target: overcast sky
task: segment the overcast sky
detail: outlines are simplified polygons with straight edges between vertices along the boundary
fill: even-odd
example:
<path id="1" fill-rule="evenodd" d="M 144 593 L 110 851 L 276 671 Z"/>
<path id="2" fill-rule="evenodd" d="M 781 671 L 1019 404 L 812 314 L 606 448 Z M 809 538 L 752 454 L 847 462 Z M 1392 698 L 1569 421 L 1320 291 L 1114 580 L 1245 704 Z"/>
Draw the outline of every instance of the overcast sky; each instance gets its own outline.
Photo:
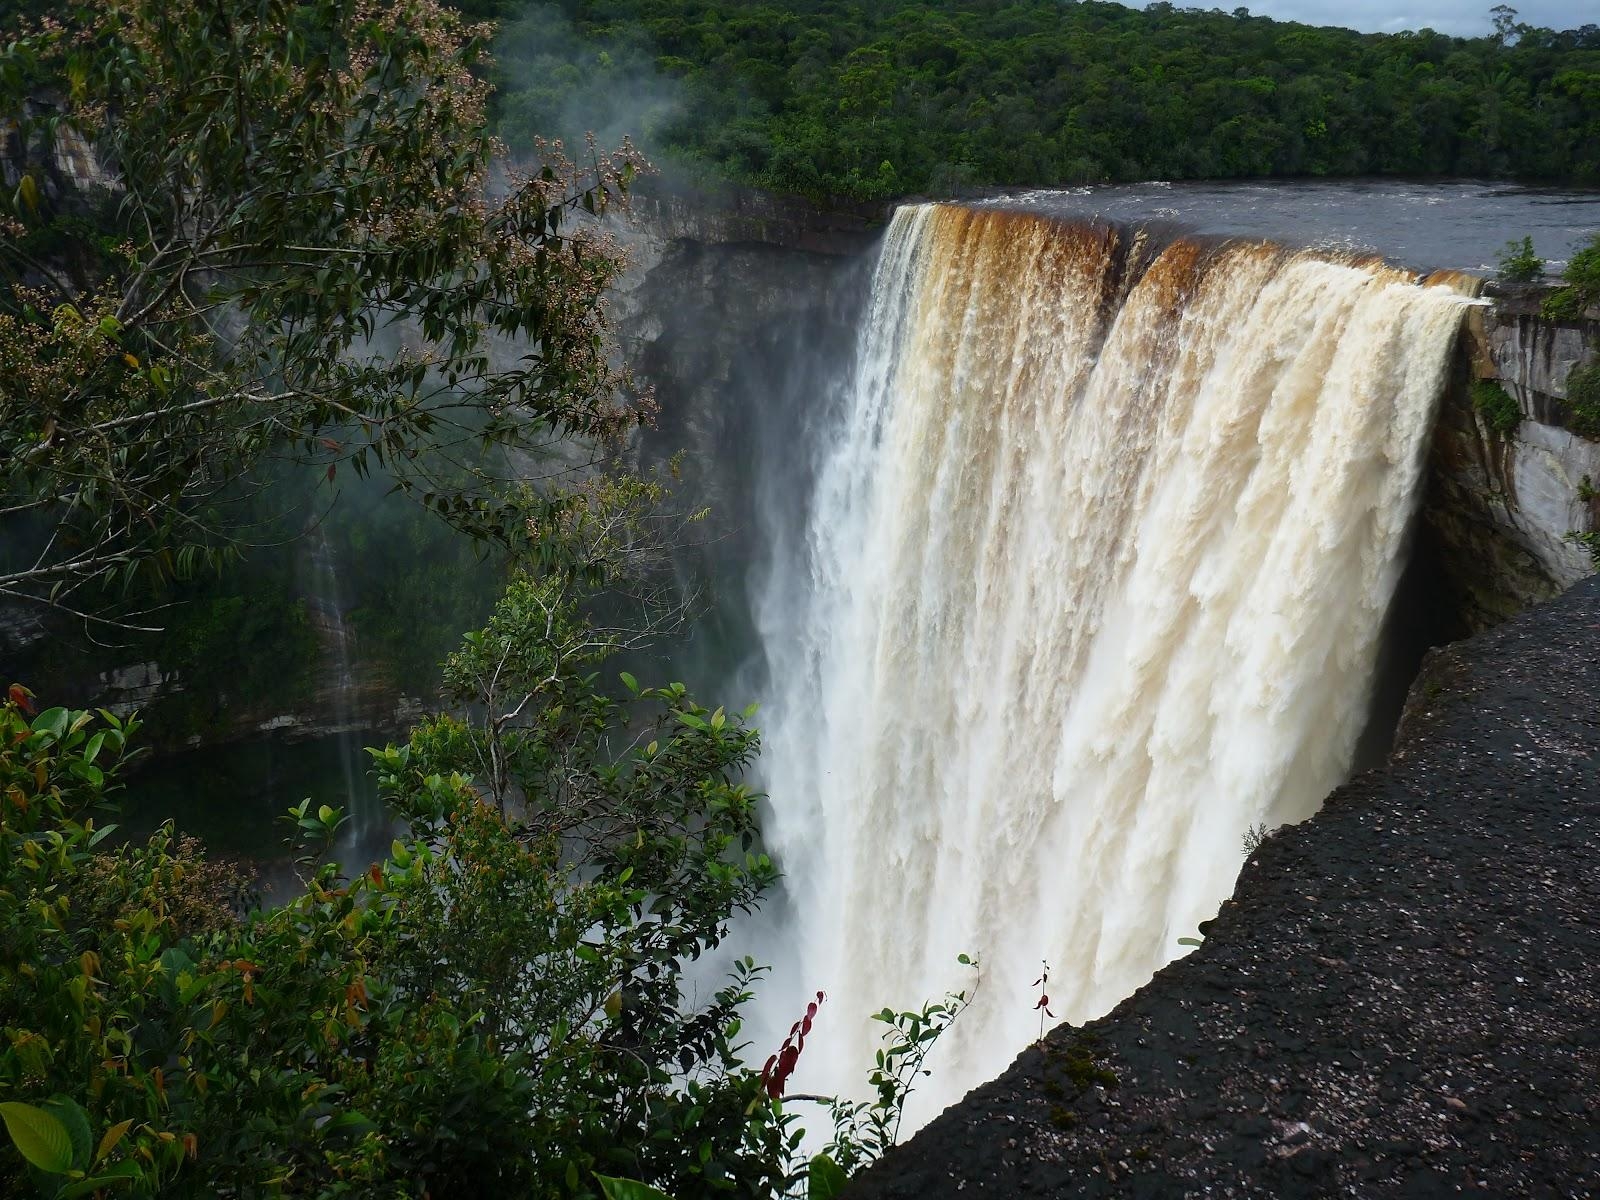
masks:
<path id="1" fill-rule="evenodd" d="M 1482 36 L 1492 29 L 1489 11 L 1496 0 L 1253 0 L 1241 0 L 1254 14 L 1320 25 L 1346 25 L 1367 32 L 1390 32 L 1427 27 L 1456 36 Z M 1600 0 L 1528 0 L 1510 5 L 1518 11 L 1520 22 L 1549 28 L 1568 29 L 1587 24 L 1600 24 Z M 1216 7 L 1230 10 L 1239 5 L 1225 0 L 1174 0 L 1176 7 Z"/>

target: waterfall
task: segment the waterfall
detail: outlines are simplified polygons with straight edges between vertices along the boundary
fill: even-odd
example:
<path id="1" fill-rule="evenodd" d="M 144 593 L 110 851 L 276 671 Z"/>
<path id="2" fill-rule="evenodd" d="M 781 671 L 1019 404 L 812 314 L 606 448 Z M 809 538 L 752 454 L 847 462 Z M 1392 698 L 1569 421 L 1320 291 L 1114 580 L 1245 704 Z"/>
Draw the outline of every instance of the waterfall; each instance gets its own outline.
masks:
<path id="1" fill-rule="evenodd" d="M 354 634 L 346 619 L 346 606 L 338 570 L 337 554 L 322 525 L 318 524 L 310 541 L 307 586 L 309 609 L 331 668 L 325 687 L 331 692 L 336 758 L 342 774 L 342 797 L 337 803 L 345 810 L 347 821 L 339 834 L 338 856 L 361 868 L 365 863 L 357 861 L 369 844 L 381 844 L 391 819 L 376 792 L 375 785 L 365 777 L 366 758 L 361 737 L 361 722 L 354 705 L 356 682 L 352 653 Z"/>
<path id="2" fill-rule="evenodd" d="M 1303 820 L 1347 774 L 1367 709 L 1381 632 L 1419 494 L 1425 445 L 1466 296 L 1376 262 L 1239 242 L 1209 243 L 991 209 L 928 204 L 899 210 L 882 246 L 853 378 L 824 433 L 801 547 L 773 570 L 758 617 L 775 686 L 764 717 L 769 841 L 786 876 L 786 911 L 796 914 L 795 990 L 830 993 L 798 1078 L 812 1090 L 860 1091 L 882 1028 L 865 1018 L 882 1007 L 911 1008 L 973 981 L 955 961 L 963 951 L 982 958 L 976 998 L 931 1058 L 921 1118 L 997 1072 L 1039 1034 L 1033 982 L 1049 961 L 1053 1012 L 1076 1023 L 1104 1012 L 1172 959 L 1233 888 L 1250 826 Z"/>

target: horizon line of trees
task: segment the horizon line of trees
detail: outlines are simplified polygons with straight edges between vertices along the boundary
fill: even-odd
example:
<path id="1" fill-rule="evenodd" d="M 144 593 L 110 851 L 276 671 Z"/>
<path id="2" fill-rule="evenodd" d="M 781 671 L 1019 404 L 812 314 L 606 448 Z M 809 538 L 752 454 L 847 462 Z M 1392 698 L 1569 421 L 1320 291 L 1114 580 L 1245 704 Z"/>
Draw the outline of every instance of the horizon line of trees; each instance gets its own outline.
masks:
<path id="1" fill-rule="evenodd" d="M 1496 177 L 1580 184 L 1600 182 L 1600 25 L 1559 32 L 1525 24 L 1505 5 L 1494 10 L 1494 34 L 1462 39 L 1430 30 L 1378 35 L 1158 2 L 1140 10 L 1101 0 L 888 0 L 869 6 L 842 0 L 750 4 L 731 0 L 566 0 L 529 10 L 509 0 L 461 0 L 470 15 L 498 20 L 496 111 L 502 133 L 516 146 L 536 134 L 628 125 L 647 151 L 700 172 L 782 192 L 864 200 L 977 187 L 1084 183 L 1155 178 L 1393 175 Z"/>

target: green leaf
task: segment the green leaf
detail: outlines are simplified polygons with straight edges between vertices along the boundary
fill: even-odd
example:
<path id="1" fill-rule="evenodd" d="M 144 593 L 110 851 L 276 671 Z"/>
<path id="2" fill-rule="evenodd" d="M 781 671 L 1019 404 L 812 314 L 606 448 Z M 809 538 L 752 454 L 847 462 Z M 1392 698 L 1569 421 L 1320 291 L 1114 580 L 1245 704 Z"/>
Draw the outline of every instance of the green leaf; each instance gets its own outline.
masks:
<path id="1" fill-rule="evenodd" d="M 625 671 L 620 673 L 620 678 L 625 687 L 633 694 L 638 694 L 639 690 L 639 685 L 635 676 Z"/>
<path id="2" fill-rule="evenodd" d="M 144 1177 L 141 1168 L 132 1160 L 125 1160 L 97 1175 L 68 1184 L 55 1193 L 55 1200 L 68 1200 L 72 1197 L 85 1196 L 115 1185 L 134 1182 Z"/>
<path id="3" fill-rule="evenodd" d="M 50 1174 L 63 1174 L 72 1168 L 72 1142 L 67 1130 L 60 1120 L 40 1108 L 19 1102 L 0 1103 L 0 1117 L 18 1150 L 30 1164 Z"/>
<path id="4" fill-rule="evenodd" d="M 1189 947 L 1200 947 L 1203 943 L 1202 939 L 1191 937 L 1181 937 L 1177 939 L 1177 944 Z"/>
<path id="5" fill-rule="evenodd" d="M 673 1200 L 668 1194 L 650 1185 L 632 1180 L 604 1176 L 597 1173 L 595 1177 L 600 1184 L 606 1200 Z"/>
<path id="6" fill-rule="evenodd" d="M 848 1181 L 848 1177 L 838 1163 L 826 1154 L 819 1153 L 809 1161 L 807 1200 L 831 1200 L 842 1192 Z"/>
<path id="7" fill-rule="evenodd" d="M 71 1166 L 83 1171 L 91 1165 L 90 1157 L 93 1140 L 86 1112 L 75 1100 L 64 1096 L 56 1096 L 47 1101 L 46 1112 L 57 1118 L 67 1132 L 71 1149 Z"/>
<path id="8" fill-rule="evenodd" d="M 104 776 L 100 768 L 82 760 L 76 759 L 70 761 L 68 770 L 71 774 L 97 788 L 103 786 Z"/>
<path id="9" fill-rule="evenodd" d="M 14 196 L 14 203 L 19 214 L 25 206 L 30 213 L 37 214 L 39 203 L 40 193 L 37 183 L 31 174 L 24 174 L 20 180 Z"/>
<path id="10" fill-rule="evenodd" d="M 132 1125 L 133 1121 L 131 1117 L 108 1128 L 102 1137 L 95 1154 L 95 1162 L 101 1162 L 111 1154 Z"/>
<path id="11" fill-rule="evenodd" d="M 69 719 L 69 714 L 67 709 L 60 707 L 54 707 L 39 714 L 34 720 L 31 727 L 34 732 L 50 732 L 54 737 L 59 738 L 63 736 L 67 730 Z"/>
<path id="12" fill-rule="evenodd" d="M 320 1132 L 326 1138 L 342 1133 L 360 1137 L 377 1129 L 377 1125 L 367 1116 L 357 1111 L 348 1111 L 335 1116 L 326 1122 L 321 1128 Z"/>

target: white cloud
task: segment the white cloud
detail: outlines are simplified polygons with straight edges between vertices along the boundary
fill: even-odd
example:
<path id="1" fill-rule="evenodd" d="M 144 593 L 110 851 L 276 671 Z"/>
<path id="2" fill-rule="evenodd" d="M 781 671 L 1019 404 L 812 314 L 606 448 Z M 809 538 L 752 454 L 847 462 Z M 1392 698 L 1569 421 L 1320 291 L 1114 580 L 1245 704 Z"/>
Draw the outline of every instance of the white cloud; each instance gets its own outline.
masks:
<path id="1" fill-rule="evenodd" d="M 1394 32 L 1427 28 L 1457 36 L 1482 36 L 1492 31 L 1491 0 L 1401 0 L 1398 6 L 1391 0 L 1257 0 L 1253 3 L 1246 2 L 1253 14 L 1317 25 L 1340 25 L 1368 32 Z M 1592 0 L 1527 0 L 1522 4 L 1513 3 L 1521 22 L 1549 28 L 1568 29 L 1600 22 L 1600 7 Z M 1231 8 L 1227 0 L 1216 0 L 1216 7 Z"/>

